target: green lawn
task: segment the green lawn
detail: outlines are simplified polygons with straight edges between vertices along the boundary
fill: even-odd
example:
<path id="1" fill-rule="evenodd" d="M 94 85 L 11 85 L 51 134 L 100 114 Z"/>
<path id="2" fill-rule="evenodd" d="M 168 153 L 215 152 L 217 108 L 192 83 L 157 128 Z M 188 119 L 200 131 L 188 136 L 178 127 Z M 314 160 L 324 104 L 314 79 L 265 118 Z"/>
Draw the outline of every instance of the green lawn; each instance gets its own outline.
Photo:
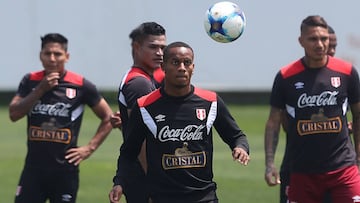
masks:
<path id="1" fill-rule="evenodd" d="M 232 161 L 231 153 L 228 147 L 215 134 L 214 167 L 214 172 L 215 180 L 218 185 L 218 195 L 221 203 L 233 203 L 278 202 L 278 195 L 279 187 L 268 187 L 264 180 L 264 161 L 263 138 L 265 122 L 268 116 L 268 106 L 242 106 L 230 105 L 230 110 L 243 131 L 247 134 L 250 146 L 251 154 L 251 161 L 248 166 L 244 166 Z M 112 178 L 115 172 L 119 146 L 122 142 L 121 135 L 118 130 L 114 130 L 100 148 L 87 160 L 81 164 L 80 175 L 80 188 L 78 194 L 78 202 L 83 203 L 87 202 L 92 203 L 109 202 L 107 197 L 112 185 Z M 0 147 L 0 202 L 4 202 L 8 203 L 13 202 L 15 192 L 19 176 L 22 169 L 26 151 L 26 139 L 25 132 L 26 118 L 12 124 L 8 118 L 8 108 L 3 106 L 0 109 L 0 123 L 2 129 Z M 92 136 L 98 124 L 98 120 L 88 108 L 85 115 L 79 140 L 80 144 L 85 144 Z M 284 139 L 281 138 L 277 155 L 277 165 L 279 166 L 282 156 Z M 117 109 L 114 105 L 113 110 Z"/>

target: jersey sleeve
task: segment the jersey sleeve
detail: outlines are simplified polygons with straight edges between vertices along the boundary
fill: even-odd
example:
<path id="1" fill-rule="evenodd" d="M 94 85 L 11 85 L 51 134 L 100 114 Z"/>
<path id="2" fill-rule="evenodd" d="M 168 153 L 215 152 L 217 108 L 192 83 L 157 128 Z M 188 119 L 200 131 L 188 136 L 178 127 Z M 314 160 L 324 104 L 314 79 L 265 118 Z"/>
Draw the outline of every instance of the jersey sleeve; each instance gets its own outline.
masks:
<path id="1" fill-rule="evenodd" d="M 248 154 L 249 152 L 249 146 L 246 135 L 243 132 L 239 127 L 232 115 L 230 113 L 228 109 L 222 99 L 218 96 L 217 97 L 217 102 L 218 108 L 217 117 L 214 123 L 214 126 L 216 130 L 224 142 L 227 143 L 231 150 L 236 147 L 240 147 L 247 151 Z"/>
<path id="2" fill-rule="evenodd" d="M 155 89 L 154 85 L 151 81 L 144 77 L 136 77 L 132 79 L 125 85 L 122 91 L 125 96 L 126 103 L 129 105 L 129 108 L 133 108 L 132 107 L 136 102 L 136 100 L 142 96 L 146 95 L 153 91 Z"/>
<path id="3" fill-rule="evenodd" d="M 130 116 L 129 120 L 128 129 L 124 136 L 124 141 L 120 149 L 120 155 L 118 158 L 118 163 L 117 168 L 116 175 L 113 179 L 114 185 L 121 185 L 122 187 L 126 187 L 126 180 L 125 176 L 131 176 L 134 162 L 136 164 L 136 160 L 141 149 L 142 144 L 145 138 L 146 131 L 147 129 L 142 119 L 138 105 L 135 105 Z"/>
<path id="4" fill-rule="evenodd" d="M 359 76 L 357 71 L 353 66 L 352 71 L 350 77 L 349 87 L 348 91 L 349 103 L 352 104 L 359 102 L 360 102 L 360 87 Z"/>
<path id="5" fill-rule="evenodd" d="M 91 107 L 92 107 L 99 103 L 100 101 L 103 97 L 101 95 L 98 91 L 96 87 L 93 83 L 88 80 L 84 79 L 84 85 L 83 83 L 84 93 L 84 101 L 82 101 Z"/>
<path id="6" fill-rule="evenodd" d="M 16 94 L 17 95 L 21 97 L 24 97 L 28 95 L 32 90 L 29 84 L 29 82 L 30 74 L 26 74 L 22 79 L 18 87 Z"/>
<path id="7" fill-rule="evenodd" d="M 274 80 L 270 97 L 270 105 L 278 108 L 283 109 L 285 108 L 285 101 L 284 94 L 282 93 L 286 92 L 281 88 L 283 88 L 282 84 L 283 80 L 283 78 L 280 71 L 279 71 Z"/>

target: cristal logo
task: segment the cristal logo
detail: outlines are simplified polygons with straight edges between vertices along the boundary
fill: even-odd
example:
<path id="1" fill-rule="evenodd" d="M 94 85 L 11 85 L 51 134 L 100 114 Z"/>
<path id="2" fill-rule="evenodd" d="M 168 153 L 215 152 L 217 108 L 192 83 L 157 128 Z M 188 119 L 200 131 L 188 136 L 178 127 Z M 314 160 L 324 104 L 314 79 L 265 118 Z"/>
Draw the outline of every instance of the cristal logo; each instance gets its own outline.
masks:
<path id="1" fill-rule="evenodd" d="M 197 125 L 189 125 L 182 129 L 172 129 L 171 130 L 169 126 L 164 126 L 160 131 L 158 135 L 158 137 L 159 141 L 163 142 L 170 141 L 183 141 L 198 140 L 202 140 L 203 138 L 203 134 L 202 129 L 204 129 L 206 125 L 195 126 Z"/>
<path id="2" fill-rule="evenodd" d="M 298 100 L 298 107 L 300 108 L 316 106 L 327 106 L 336 105 L 337 103 L 337 96 L 339 92 L 337 91 L 332 91 L 334 92 L 329 91 L 325 91 L 318 95 L 309 95 L 309 96 L 305 93 L 300 96 Z"/>
<path id="3" fill-rule="evenodd" d="M 71 106 L 70 104 L 67 104 L 59 102 L 54 104 L 41 104 L 39 101 L 33 108 L 31 113 L 34 114 L 42 114 L 46 115 L 64 117 L 68 117 L 69 115 L 69 110 Z"/>

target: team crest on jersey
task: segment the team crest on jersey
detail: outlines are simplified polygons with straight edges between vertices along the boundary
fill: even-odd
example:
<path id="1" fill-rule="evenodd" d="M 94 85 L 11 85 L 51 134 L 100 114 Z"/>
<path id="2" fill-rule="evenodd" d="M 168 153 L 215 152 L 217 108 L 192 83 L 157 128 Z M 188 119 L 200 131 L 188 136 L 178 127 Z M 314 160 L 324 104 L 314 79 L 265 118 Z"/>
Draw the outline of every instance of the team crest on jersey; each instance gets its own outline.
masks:
<path id="1" fill-rule="evenodd" d="M 203 120 L 206 118 L 206 110 L 204 109 L 196 109 L 196 115 L 198 119 L 202 121 Z"/>
<path id="2" fill-rule="evenodd" d="M 66 96 L 70 99 L 72 99 L 76 97 L 76 89 L 70 88 L 66 88 Z"/>
<path id="3" fill-rule="evenodd" d="M 336 88 L 340 86 L 341 84 L 341 82 L 340 77 L 331 77 L 331 85 Z"/>

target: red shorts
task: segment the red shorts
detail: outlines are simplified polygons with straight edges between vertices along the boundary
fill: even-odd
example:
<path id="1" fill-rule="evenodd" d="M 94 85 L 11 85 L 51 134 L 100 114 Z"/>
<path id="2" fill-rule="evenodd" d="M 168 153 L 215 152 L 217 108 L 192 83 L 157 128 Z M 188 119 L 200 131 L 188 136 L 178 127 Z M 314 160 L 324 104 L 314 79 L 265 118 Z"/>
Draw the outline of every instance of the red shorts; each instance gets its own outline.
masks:
<path id="1" fill-rule="evenodd" d="M 343 168 L 337 170 L 324 173 L 317 174 L 313 174 L 295 173 L 290 176 L 289 199 L 289 203 L 318 203 L 323 201 L 324 195 L 326 191 L 330 192 L 332 200 L 332 203 L 349 203 L 360 202 L 360 178 L 359 171 L 357 166 L 351 166 Z"/>

